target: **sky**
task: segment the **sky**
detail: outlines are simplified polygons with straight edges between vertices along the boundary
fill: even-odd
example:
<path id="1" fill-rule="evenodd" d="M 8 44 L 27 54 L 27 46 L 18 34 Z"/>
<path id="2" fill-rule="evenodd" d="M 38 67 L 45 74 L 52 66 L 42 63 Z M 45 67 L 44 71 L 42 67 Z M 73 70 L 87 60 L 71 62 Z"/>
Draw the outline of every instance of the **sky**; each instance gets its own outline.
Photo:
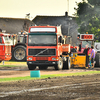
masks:
<path id="1" fill-rule="evenodd" d="M 25 18 L 26 14 L 30 13 L 30 19 L 32 19 L 37 15 L 43 15 L 56 16 L 60 16 L 65 15 L 65 12 L 68 11 L 69 16 L 73 16 L 71 15 L 74 14 L 75 10 L 74 12 L 74 7 L 77 7 L 75 1 L 79 2 L 83 0 L 0 0 L 0 17 L 4 17 L 19 18 Z"/>

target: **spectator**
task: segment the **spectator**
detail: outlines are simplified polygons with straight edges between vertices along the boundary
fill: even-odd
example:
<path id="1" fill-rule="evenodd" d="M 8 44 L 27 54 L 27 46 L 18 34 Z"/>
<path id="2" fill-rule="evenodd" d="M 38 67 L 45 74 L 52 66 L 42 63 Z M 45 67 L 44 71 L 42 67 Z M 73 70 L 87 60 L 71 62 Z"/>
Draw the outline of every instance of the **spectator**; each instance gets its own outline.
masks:
<path id="1" fill-rule="evenodd" d="M 94 69 L 95 61 L 95 53 L 94 46 L 91 46 L 91 50 L 92 48 L 90 58 L 92 66 L 92 69 Z"/>
<path id="2" fill-rule="evenodd" d="M 81 51 L 81 45 L 82 43 L 80 41 L 79 48 L 80 53 Z"/>
<path id="3" fill-rule="evenodd" d="M 89 50 L 88 45 L 86 45 L 84 51 L 83 52 L 86 56 L 86 68 L 88 68 L 89 60 Z"/>

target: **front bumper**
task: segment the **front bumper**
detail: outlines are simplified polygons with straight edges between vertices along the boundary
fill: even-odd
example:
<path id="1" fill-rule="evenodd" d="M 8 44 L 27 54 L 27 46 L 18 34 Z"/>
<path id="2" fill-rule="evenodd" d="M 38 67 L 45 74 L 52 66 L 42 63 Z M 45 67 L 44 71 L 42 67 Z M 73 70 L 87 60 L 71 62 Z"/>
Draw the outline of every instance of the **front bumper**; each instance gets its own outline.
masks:
<path id="1" fill-rule="evenodd" d="M 27 61 L 27 65 L 31 65 L 30 64 L 38 66 L 39 65 L 48 65 L 53 66 L 58 64 L 58 61 Z"/>

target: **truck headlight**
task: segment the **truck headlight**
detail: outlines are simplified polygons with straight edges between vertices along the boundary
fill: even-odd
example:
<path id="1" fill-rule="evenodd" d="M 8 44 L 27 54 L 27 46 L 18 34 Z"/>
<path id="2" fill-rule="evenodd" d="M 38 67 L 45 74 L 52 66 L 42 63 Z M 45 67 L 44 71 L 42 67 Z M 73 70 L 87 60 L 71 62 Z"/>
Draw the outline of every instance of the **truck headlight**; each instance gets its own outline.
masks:
<path id="1" fill-rule="evenodd" d="M 56 60 L 56 58 L 52 58 L 52 60 Z"/>
<path id="2" fill-rule="evenodd" d="M 29 56 L 28 60 L 32 60 L 31 56 L 30 58 Z"/>

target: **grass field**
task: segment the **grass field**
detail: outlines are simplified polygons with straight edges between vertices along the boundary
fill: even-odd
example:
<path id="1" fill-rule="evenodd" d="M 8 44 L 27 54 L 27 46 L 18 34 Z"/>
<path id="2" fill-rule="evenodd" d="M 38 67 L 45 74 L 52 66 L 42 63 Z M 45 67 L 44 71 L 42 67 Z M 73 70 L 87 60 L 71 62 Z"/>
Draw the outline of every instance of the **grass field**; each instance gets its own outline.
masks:
<path id="1" fill-rule="evenodd" d="M 0 65 L 0 67 L 11 67 L 9 68 L 14 67 L 19 67 L 19 65 Z M 22 66 L 21 64 L 20 66 Z"/>
<path id="2" fill-rule="evenodd" d="M 26 62 L 22 62 L 12 61 L 4 61 L 4 62 L 3 64 L 3 60 L 0 64 L 1 65 L 27 65 L 27 63 Z"/>
<path id="3" fill-rule="evenodd" d="M 0 82 L 14 81 L 28 80 L 41 79 L 49 78 L 58 77 L 72 76 L 88 75 L 93 74 L 100 74 L 100 71 L 89 71 L 87 72 L 80 72 L 72 73 L 64 74 L 60 74 L 46 75 L 41 75 L 41 77 L 39 78 L 34 78 L 32 77 L 33 78 L 29 77 L 31 76 L 21 77 L 7 78 L 0 78 Z"/>

